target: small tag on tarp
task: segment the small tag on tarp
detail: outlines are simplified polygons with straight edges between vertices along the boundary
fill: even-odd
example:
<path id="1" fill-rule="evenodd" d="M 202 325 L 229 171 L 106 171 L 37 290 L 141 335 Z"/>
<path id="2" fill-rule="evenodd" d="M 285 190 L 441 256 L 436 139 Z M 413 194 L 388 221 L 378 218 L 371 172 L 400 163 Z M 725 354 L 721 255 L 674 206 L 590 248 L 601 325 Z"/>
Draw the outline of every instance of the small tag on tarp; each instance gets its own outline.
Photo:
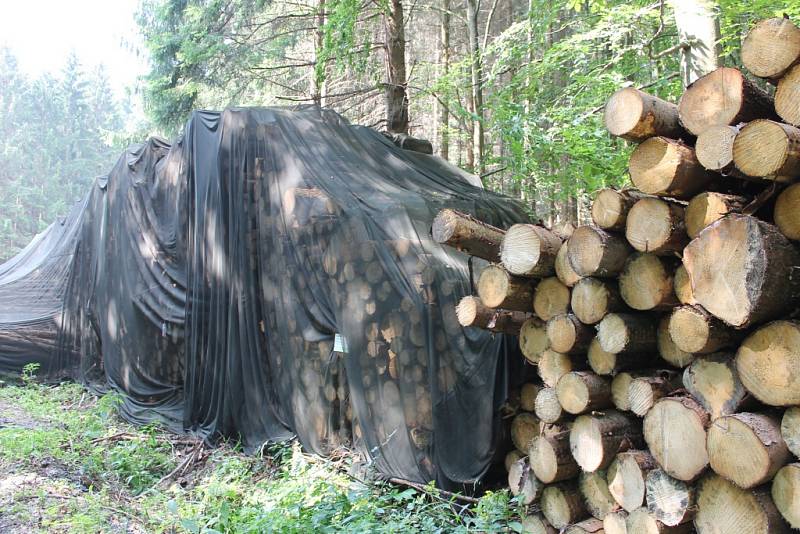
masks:
<path id="1" fill-rule="evenodd" d="M 348 349 L 347 343 L 344 337 L 339 333 L 335 333 L 334 342 L 334 352 L 347 353 Z"/>

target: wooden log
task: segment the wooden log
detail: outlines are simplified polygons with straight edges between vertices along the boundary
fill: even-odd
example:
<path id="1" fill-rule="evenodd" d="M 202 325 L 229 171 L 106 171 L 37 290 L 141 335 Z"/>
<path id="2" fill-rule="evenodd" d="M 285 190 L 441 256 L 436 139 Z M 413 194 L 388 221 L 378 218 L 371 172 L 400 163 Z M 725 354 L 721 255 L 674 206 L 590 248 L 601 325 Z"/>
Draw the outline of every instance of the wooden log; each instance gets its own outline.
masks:
<path id="1" fill-rule="evenodd" d="M 633 379 L 629 387 L 628 391 L 630 410 L 640 417 L 644 417 L 659 399 L 668 395 L 677 389 L 678 381 L 678 373 L 670 370 L 662 370 L 652 376 L 642 376 Z"/>
<path id="2" fill-rule="evenodd" d="M 610 380 L 588 372 L 574 371 L 561 376 L 556 386 L 557 397 L 563 409 L 570 414 L 576 415 L 612 406 Z"/>
<path id="3" fill-rule="evenodd" d="M 773 213 L 773 218 L 780 231 L 789 239 L 794 240 L 800 240 L 800 183 L 791 185 L 781 192 L 777 198 Z"/>
<path id="4" fill-rule="evenodd" d="M 528 515 L 521 519 L 522 530 L 523 534 L 558 534 L 558 530 L 553 527 L 542 515 L 538 514 Z"/>
<path id="5" fill-rule="evenodd" d="M 800 323 L 789 321 L 775 321 L 760 328 L 745 339 L 736 354 L 736 369 L 745 388 L 763 403 L 775 406 L 791 406 L 800 404 Z"/>
<path id="6" fill-rule="evenodd" d="M 647 508 L 642 507 L 631 512 L 626 519 L 626 526 L 628 531 L 643 534 L 681 534 L 694 532 L 693 528 L 691 524 L 682 524 L 674 526 L 668 526 L 662 523 L 649 513 Z"/>
<path id="7" fill-rule="evenodd" d="M 698 534 L 737 534 L 742 533 L 789 534 L 791 528 L 784 522 L 769 493 L 769 487 L 765 486 L 752 490 L 746 490 L 739 487 L 716 474 L 710 474 L 699 481 L 697 489 L 697 512 L 694 522 Z"/>
<path id="8" fill-rule="evenodd" d="M 741 334 L 697 306 L 682 306 L 674 309 L 669 319 L 669 333 L 673 341 L 681 350 L 696 354 L 709 354 L 738 344 L 742 337 Z"/>
<path id="9" fill-rule="evenodd" d="M 591 211 L 592 220 L 597 227 L 609 231 L 624 231 L 625 229 L 628 212 L 637 201 L 643 196 L 635 190 L 618 190 L 610 188 L 605 188 L 598 192 L 592 204 Z"/>
<path id="10" fill-rule="evenodd" d="M 590 343 L 594 336 L 594 330 L 586 325 L 580 322 L 574 314 L 563 314 L 552 317 L 547 323 L 546 329 L 550 346 L 555 351 L 567 354 L 585 353 Z"/>
<path id="11" fill-rule="evenodd" d="M 524 383 L 520 390 L 520 408 L 525 411 L 529 412 L 533 412 L 535 408 L 536 397 L 537 397 L 542 388 L 540 385 L 532 383 Z"/>
<path id="12" fill-rule="evenodd" d="M 500 260 L 500 247 L 505 231 L 483 222 L 467 214 L 451 209 L 443 209 L 437 215 L 432 224 L 432 236 L 435 242 L 448 245 L 472 255 L 494 262 Z"/>
<path id="13" fill-rule="evenodd" d="M 597 327 L 597 337 L 603 351 L 616 353 L 627 352 L 646 352 L 657 349 L 656 322 L 652 316 L 644 314 L 628 314 L 615 313 L 606 315 Z"/>
<path id="14" fill-rule="evenodd" d="M 609 490 L 607 480 L 607 473 L 603 470 L 598 470 L 593 472 L 581 472 L 578 483 L 580 492 L 583 496 L 588 512 L 594 517 L 602 521 L 607 515 L 620 509 L 619 505 L 614 499 Z"/>
<path id="15" fill-rule="evenodd" d="M 565 418 L 565 413 L 558 400 L 555 387 L 544 387 L 539 393 L 536 398 L 535 409 L 535 414 L 542 422 L 552 424 L 560 421 Z"/>
<path id="16" fill-rule="evenodd" d="M 501 308 L 510 310 L 528 312 L 532 311 L 533 286 L 530 280 L 512 275 L 498 265 L 489 265 L 482 271 L 478 283 L 478 294 L 484 305 L 490 308 Z"/>
<path id="17" fill-rule="evenodd" d="M 658 521 L 670 526 L 688 523 L 694 518 L 696 510 L 696 497 L 695 488 L 683 481 L 673 478 L 660 468 L 649 470 L 646 479 L 646 501 L 648 510 Z"/>
<path id="18" fill-rule="evenodd" d="M 571 307 L 573 312 L 582 323 L 591 325 L 599 322 L 609 313 L 619 312 L 627 309 L 619 291 L 618 286 L 614 281 L 595 278 L 584 278 L 577 282 L 572 291 L 571 298 Z"/>
<path id="19" fill-rule="evenodd" d="M 660 320 L 657 332 L 657 344 L 658 352 L 662 359 L 675 367 L 682 368 L 690 364 L 695 358 L 694 354 L 681 350 L 674 342 L 669 332 L 669 316 L 665 316 Z"/>
<path id="20" fill-rule="evenodd" d="M 775 505 L 787 523 L 794 529 L 800 529 L 800 463 L 793 463 L 785 466 L 780 469 L 775 476 L 771 488 L 771 495 Z"/>
<path id="21" fill-rule="evenodd" d="M 795 274 L 795 269 L 800 263 L 800 254 L 776 227 L 746 215 L 730 215 L 707 228 L 687 246 L 684 252 L 683 262 L 690 277 L 695 299 L 705 310 L 732 326 L 742 328 L 778 317 L 788 312 L 796 305 L 800 291 L 800 277 Z"/>
<path id="22" fill-rule="evenodd" d="M 752 488 L 769 481 L 781 467 L 790 461 L 790 453 L 780 433 L 780 424 L 778 420 L 763 414 L 745 412 L 718 417 L 708 430 L 707 445 L 710 466 L 718 474 L 733 482 L 741 488 Z"/>
<path id="23" fill-rule="evenodd" d="M 688 199 L 706 189 L 715 177 L 697 161 L 694 149 L 678 141 L 664 137 L 652 137 L 637 147 L 632 154 L 629 165 L 632 182 L 640 190 L 645 193 L 682 199 Z"/>
<path id="24" fill-rule="evenodd" d="M 800 61 L 800 29 L 785 17 L 777 17 L 759 21 L 749 32 L 742 42 L 741 58 L 744 65 L 754 76 L 775 80 L 784 75 L 788 69 Z"/>
<path id="25" fill-rule="evenodd" d="M 597 374 L 603 376 L 617 375 L 621 371 L 640 368 L 649 366 L 655 358 L 652 353 L 641 354 L 633 353 L 613 353 L 604 351 L 596 337 L 595 337 L 590 344 L 587 355 L 588 362 L 591 369 Z"/>
<path id="26" fill-rule="evenodd" d="M 576 461 L 583 470 L 589 472 L 607 468 L 617 454 L 641 445 L 641 428 L 637 421 L 622 413 L 614 410 L 606 410 L 602 414 L 590 415 L 582 415 L 576 418 L 570 433 L 570 443 L 572 454 Z"/>
<path id="27" fill-rule="evenodd" d="M 595 518 L 590 518 L 571 525 L 563 531 L 566 534 L 603 534 L 603 522 Z"/>
<path id="28" fill-rule="evenodd" d="M 779 80 L 775 97 L 775 108 L 777 113 L 783 121 L 794 126 L 800 126 L 800 65 L 795 65 Z"/>
<path id="29" fill-rule="evenodd" d="M 538 363 L 538 373 L 544 384 L 550 387 L 555 388 L 560 378 L 564 375 L 574 370 L 583 370 L 587 367 L 586 359 L 580 355 L 572 355 L 559 353 L 548 348 L 542 355 Z"/>
<path id="30" fill-rule="evenodd" d="M 729 213 L 740 213 L 748 201 L 744 197 L 711 192 L 704 192 L 692 198 L 685 210 L 685 225 L 688 236 L 693 239 L 706 227 L 712 224 Z"/>
<path id="31" fill-rule="evenodd" d="M 783 415 L 781 425 L 781 433 L 783 438 L 789 449 L 796 457 L 800 458 L 800 406 L 788 408 Z"/>
<path id="32" fill-rule="evenodd" d="M 720 67 L 695 81 L 685 90 L 678 104 L 680 120 L 683 126 L 694 135 L 699 135 L 709 127 L 721 125 L 733 125 L 758 119 L 776 117 L 772 97 L 749 80 L 738 69 L 727 67 Z"/>
<path id="33" fill-rule="evenodd" d="M 632 87 L 628 87 L 619 90 L 613 94 L 606 104 L 604 116 L 604 123 L 610 134 L 637 143 L 658 135 L 674 138 L 688 137 L 680 123 L 678 117 L 678 109 L 676 105 Z"/>
<path id="34" fill-rule="evenodd" d="M 684 215 L 685 209 L 683 205 L 655 198 L 643 198 L 634 205 L 629 212 L 626 224 L 626 238 L 634 249 L 641 252 L 647 252 L 658 255 L 671 255 L 682 250 L 689 241 L 684 221 Z"/>
<path id="35" fill-rule="evenodd" d="M 538 479 L 544 483 L 549 484 L 574 478 L 582 471 L 571 455 L 569 441 L 569 427 L 565 427 L 556 433 L 539 435 L 532 440 L 529 452 L 529 461 L 531 468 Z"/>
<path id="36" fill-rule="evenodd" d="M 540 504 L 543 515 L 553 527 L 561 529 L 588 516 L 587 511 L 577 485 L 574 481 L 570 481 L 546 486 L 542 493 Z"/>
<path id="37" fill-rule="evenodd" d="M 645 501 L 645 482 L 648 472 L 657 467 L 656 461 L 647 451 L 637 450 L 630 450 L 618 454 L 609 467 L 607 474 L 609 492 L 625 511 L 632 512 L 642 506 Z"/>
<path id="38" fill-rule="evenodd" d="M 761 177 L 781 182 L 791 181 L 800 175 L 800 129 L 783 123 L 764 119 L 753 121 L 745 125 L 736 136 L 733 147 L 733 156 L 736 167 L 745 174 L 752 177 Z"/>
<path id="39" fill-rule="evenodd" d="M 674 291 L 673 274 L 676 268 L 676 261 L 669 258 L 661 258 L 653 254 L 645 253 L 636 253 L 630 256 L 619 279 L 619 288 L 621 296 L 627 305 L 636 310 L 642 311 L 671 309 L 679 303 Z"/>
<path id="40" fill-rule="evenodd" d="M 568 256 L 568 246 L 569 240 L 563 242 L 557 255 L 555 267 L 556 275 L 561 282 L 568 287 L 572 287 L 582 278 L 572 268 Z"/>
<path id="41" fill-rule="evenodd" d="M 691 285 L 691 281 L 684 265 L 682 264 L 677 268 L 673 279 L 674 291 L 679 302 L 685 305 L 691 305 L 695 304 L 695 301 Z"/>
<path id="42" fill-rule="evenodd" d="M 515 275 L 535 277 L 546 277 L 555 275 L 555 260 L 559 249 L 562 243 L 561 239 L 544 227 L 528 224 L 515 224 L 509 228 L 503 238 L 501 246 L 501 262 L 507 271 Z"/>
<path id="43" fill-rule="evenodd" d="M 533 299 L 533 309 L 535 314 L 544 321 L 547 321 L 558 315 L 566 313 L 569 310 L 571 295 L 570 289 L 566 286 L 556 277 L 551 277 L 541 280 L 535 287 Z"/>
<path id="44" fill-rule="evenodd" d="M 720 354 L 708 355 L 695 359 L 684 371 L 682 380 L 684 387 L 710 414 L 712 421 L 721 416 L 736 413 L 749 404 L 752 398 L 742 384 L 735 367 L 733 355 L 721 353 Z"/>
<path id="45" fill-rule="evenodd" d="M 741 129 L 741 125 L 732 126 L 728 125 L 710 126 L 698 136 L 695 146 L 695 155 L 702 166 L 707 170 L 719 173 L 725 176 L 730 176 L 740 179 L 753 180 L 736 169 L 733 159 L 733 144 L 736 136 Z"/>
<path id="46" fill-rule="evenodd" d="M 691 397 L 675 397 L 661 398 L 645 416 L 643 428 L 644 438 L 651 453 L 656 459 L 661 467 L 671 476 L 680 480 L 691 481 L 700 475 L 709 463 L 706 447 L 706 429 L 710 422 L 709 414 Z"/>
<path id="47" fill-rule="evenodd" d="M 626 523 L 627 513 L 623 511 L 618 511 L 607 514 L 603 521 L 603 525 L 605 534 L 628 534 Z"/>
<path id="48" fill-rule="evenodd" d="M 612 402 L 617 409 L 624 412 L 630 411 L 629 390 L 631 383 L 637 375 L 636 373 L 621 372 L 614 376 L 611 384 Z"/>
<path id="49" fill-rule="evenodd" d="M 533 474 L 526 458 L 522 458 L 514 463 L 509 470 L 508 475 L 508 483 L 509 489 L 513 496 L 518 497 L 518 501 L 523 505 L 528 505 L 540 498 L 544 486 Z"/>
<path id="50" fill-rule="evenodd" d="M 514 450 L 508 452 L 505 457 L 504 462 L 506 472 L 510 471 L 512 465 L 519 460 L 525 458 L 525 454 L 518 450 L 514 449 Z"/>
<path id="51" fill-rule="evenodd" d="M 542 354 L 549 348 L 549 341 L 547 336 L 545 323 L 537 318 L 529 318 L 522 324 L 519 336 L 519 343 L 521 352 L 528 362 L 535 364 L 538 363 Z"/>
<path id="52" fill-rule="evenodd" d="M 512 442 L 517 449 L 524 452 L 529 450 L 530 443 L 533 438 L 541 433 L 542 425 L 541 423 L 533 414 L 525 412 L 521 412 L 513 418 L 511 426 L 511 434 Z"/>
<path id="53" fill-rule="evenodd" d="M 519 335 L 522 325 L 531 315 L 527 313 L 518 311 L 499 310 L 486 307 L 477 296 L 466 296 L 461 299 L 456 307 L 456 314 L 459 324 L 465 327 L 474 327 L 511 335 Z"/>
<path id="54" fill-rule="evenodd" d="M 604 278 L 617 276 L 623 269 L 625 261 L 632 251 L 627 241 L 617 235 L 609 233 L 597 227 L 587 225 L 578 227 L 570 238 L 568 252 L 569 262 L 575 273 L 583 277 L 590 276 Z"/>

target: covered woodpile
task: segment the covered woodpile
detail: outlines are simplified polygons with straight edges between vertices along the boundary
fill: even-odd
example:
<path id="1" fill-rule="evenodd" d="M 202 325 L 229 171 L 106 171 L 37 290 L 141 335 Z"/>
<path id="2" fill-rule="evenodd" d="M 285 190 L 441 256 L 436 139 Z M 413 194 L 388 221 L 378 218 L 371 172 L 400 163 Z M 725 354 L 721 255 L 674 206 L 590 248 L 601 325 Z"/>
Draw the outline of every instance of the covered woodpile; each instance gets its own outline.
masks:
<path id="1" fill-rule="evenodd" d="M 479 274 L 475 295 L 463 298 L 456 313 L 461 324 L 519 336 L 520 350 L 539 378 L 523 386 L 511 426 L 514 448 L 507 457 L 510 490 L 526 508 L 522 523 L 529 532 L 683 533 L 781 533 L 800 528 L 800 246 L 800 81 L 800 29 L 785 17 L 756 23 L 742 44 L 743 70 L 722 66 L 689 86 L 678 103 L 671 103 L 629 86 L 611 96 L 604 114 L 608 132 L 636 144 L 630 160 L 631 189 L 599 191 L 591 208 L 592 223 L 575 229 L 570 236 L 538 225 L 518 224 L 504 232 L 454 212 L 460 231 L 439 240 L 493 262 Z"/>

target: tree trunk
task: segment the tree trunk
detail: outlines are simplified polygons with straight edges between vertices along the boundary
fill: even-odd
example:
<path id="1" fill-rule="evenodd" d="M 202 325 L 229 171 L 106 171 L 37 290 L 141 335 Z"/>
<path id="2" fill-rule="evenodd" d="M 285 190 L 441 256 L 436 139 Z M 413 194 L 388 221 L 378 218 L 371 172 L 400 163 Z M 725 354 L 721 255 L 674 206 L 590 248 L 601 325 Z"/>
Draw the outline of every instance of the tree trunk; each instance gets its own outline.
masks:
<path id="1" fill-rule="evenodd" d="M 642 311 L 653 310 L 666 310 L 671 309 L 679 303 L 674 291 L 673 274 L 677 267 L 676 261 L 670 258 L 661 258 L 653 254 L 645 253 L 636 253 L 629 258 L 624 269 L 619 278 L 619 287 L 622 298 L 631 308 Z"/>
<path id="2" fill-rule="evenodd" d="M 557 382 L 556 389 L 559 402 L 566 412 L 576 415 L 606 408 L 612 406 L 610 379 L 596 375 L 590 372 L 573 371 L 562 376 Z"/>
<path id="3" fill-rule="evenodd" d="M 617 136 L 632 142 L 641 142 L 653 136 L 662 136 L 676 139 L 689 137 L 679 122 L 677 106 L 632 87 L 628 87 L 619 90 L 612 95 L 605 107 L 604 122 L 607 129 L 611 135 Z"/>
<path id="4" fill-rule="evenodd" d="M 405 26 L 402 0 L 389 0 L 384 15 L 385 33 L 386 67 L 387 79 L 385 92 L 386 110 L 386 127 L 389 132 L 408 134 L 409 116 L 409 103 L 407 93 L 407 85 L 405 47 Z"/>
<path id="5" fill-rule="evenodd" d="M 692 397 L 668 397 L 660 399 L 644 418 L 643 432 L 650 452 L 666 472 L 679 480 L 690 481 L 699 476 L 708 464 L 708 457 L 706 449 L 706 429 L 710 421 L 709 415 Z"/>
<path id="6" fill-rule="evenodd" d="M 688 199 L 705 190 L 714 179 L 715 175 L 706 170 L 697 160 L 694 149 L 678 141 L 662 137 L 652 137 L 638 146 L 631 155 L 629 167 L 632 183 L 644 193 L 681 199 Z"/>
<path id="7" fill-rule="evenodd" d="M 705 356 L 695 360 L 684 370 L 682 382 L 685 388 L 710 414 L 712 421 L 721 416 L 736 413 L 749 404 L 752 399 L 742 384 L 735 367 L 732 355 L 719 354 Z"/>
<path id="8" fill-rule="evenodd" d="M 315 58 L 314 71 L 312 74 L 312 99 L 315 105 L 322 107 L 326 105 L 327 81 L 327 64 L 321 66 L 317 64 L 324 46 L 324 33 L 323 29 L 325 22 L 325 6 L 326 0 L 319 0 L 317 5 L 316 14 L 316 26 L 314 34 L 315 51 Z"/>
<path id="9" fill-rule="evenodd" d="M 770 496 L 768 485 L 752 490 L 745 490 L 717 475 L 711 474 L 699 481 L 697 489 L 697 514 L 694 521 L 698 534 L 741 533 L 790 534 L 790 529 L 781 516 Z"/>
<path id="10" fill-rule="evenodd" d="M 450 66 L 450 0 L 442 0 L 442 8 L 440 26 L 440 33 L 441 37 L 440 44 L 439 64 L 443 75 L 449 74 Z M 450 137 L 449 126 L 449 107 L 446 100 L 442 99 L 439 103 L 440 155 L 445 160 L 449 160 L 449 141 Z"/>
<path id="11" fill-rule="evenodd" d="M 573 233 L 569 240 L 568 257 L 571 266 L 578 275 L 585 277 L 591 276 L 596 277 L 616 277 L 622 270 L 626 260 L 632 251 L 631 247 L 624 239 L 617 235 L 609 233 L 597 227 L 587 225 L 578 227 Z"/>
<path id="12" fill-rule="evenodd" d="M 597 337 L 603 351 L 615 353 L 628 352 L 637 352 L 641 353 L 657 349 L 657 329 L 652 316 L 645 314 L 615 314 L 607 315 L 599 324 L 597 328 L 598 332 Z"/>
<path id="13" fill-rule="evenodd" d="M 542 422 L 550 424 L 556 423 L 564 419 L 566 415 L 558 401 L 556 389 L 553 387 L 544 387 L 539 393 L 536 398 L 535 407 L 535 414 Z"/>
<path id="14" fill-rule="evenodd" d="M 456 313 L 459 323 L 465 327 L 475 327 L 495 332 L 504 333 L 510 335 L 518 335 L 524 322 L 531 316 L 527 313 L 515 311 L 497 310 L 484 306 L 480 299 L 474 296 L 465 296 L 456 307 Z"/>
<path id="15" fill-rule="evenodd" d="M 609 231 L 624 231 L 629 210 L 636 202 L 642 198 L 641 194 L 634 190 L 618 190 L 607 188 L 598 192 L 591 206 L 591 214 L 593 222 L 600 228 Z"/>
<path id="16" fill-rule="evenodd" d="M 491 308 L 501 308 L 510 310 L 532 312 L 533 286 L 529 279 L 513 276 L 498 265 L 490 265 L 483 270 L 478 281 L 478 293 L 483 304 Z"/>
<path id="17" fill-rule="evenodd" d="M 631 512 L 641 507 L 645 501 L 645 480 L 649 471 L 657 467 L 656 461 L 647 451 L 639 450 L 632 450 L 619 453 L 609 467 L 607 474 L 608 485 L 609 491 L 614 498 L 626 511 Z"/>
<path id="18" fill-rule="evenodd" d="M 786 17 L 777 17 L 760 21 L 752 28 L 742 42 L 741 53 L 742 61 L 746 69 L 756 76 L 773 80 L 779 79 L 794 65 L 800 62 L 800 29 Z"/>
<path id="19" fill-rule="evenodd" d="M 748 176 L 768 178 L 777 181 L 787 181 L 794 177 L 800 176 L 800 129 L 790 125 L 769 120 L 755 120 L 745 125 L 735 138 L 733 146 L 733 156 L 736 167 Z"/>
<path id="20" fill-rule="evenodd" d="M 555 351 L 567 354 L 572 354 L 585 353 L 588 348 L 590 343 L 594 336 L 594 329 L 580 322 L 575 315 L 569 314 L 562 314 L 551 318 L 547 323 L 546 329 L 551 349 Z"/>
<path id="21" fill-rule="evenodd" d="M 480 0 L 466 0 L 467 24 L 470 59 L 472 101 L 474 114 L 478 118 L 473 123 L 472 141 L 474 148 L 474 155 L 477 160 L 476 174 L 483 175 L 485 169 L 484 154 L 483 91 L 482 52 L 480 48 L 478 21 Z"/>
<path id="22" fill-rule="evenodd" d="M 670 4 L 673 9 L 675 21 L 678 31 L 680 43 L 686 43 L 681 49 L 681 77 L 684 87 L 688 86 L 699 78 L 711 72 L 717 68 L 719 60 L 719 24 L 716 3 L 710 0 L 670 0 Z"/>
<path id="23" fill-rule="evenodd" d="M 582 415 L 576 418 L 570 433 L 570 443 L 573 456 L 582 469 L 589 472 L 607 468 L 617 454 L 626 450 L 639 447 L 642 443 L 641 427 L 637 421 L 622 413 L 612 410 L 606 410 L 596 415 Z"/>
<path id="24" fill-rule="evenodd" d="M 771 494 L 775 505 L 789 525 L 795 529 L 800 529 L 800 463 L 794 463 L 785 466 L 777 473 L 773 481 L 771 489 Z"/>
<path id="25" fill-rule="evenodd" d="M 583 278 L 573 287 L 571 298 L 571 305 L 573 312 L 582 323 L 589 325 L 598 323 L 608 314 L 625 310 L 626 306 L 621 296 L 616 282 L 609 280 L 602 280 L 595 278 Z"/>
<path id="26" fill-rule="evenodd" d="M 696 497 L 695 488 L 670 476 L 661 468 L 650 470 L 646 479 L 646 501 L 649 512 L 659 521 L 667 525 L 672 526 L 690 522 L 694 517 L 696 510 Z"/>
<path id="27" fill-rule="evenodd" d="M 557 482 L 574 478 L 581 472 L 570 451 L 569 440 L 569 430 L 565 429 L 553 434 L 537 436 L 533 439 L 529 452 L 529 462 L 534 473 L 539 480 L 546 484 Z"/>
<path id="28" fill-rule="evenodd" d="M 516 275 L 536 277 L 546 277 L 555 275 L 555 260 L 562 241 L 550 231 L 543 227 L 529 224 L 515 224 L 509 228 L 503 238 L 501 246 L 501 260 L 505 268 L 511 273 Z"/>
<path id="29" fill-rule="evenodd" d="M 588 514 L 581 495 L 575 482 L 571 481 L 552 485 L 545 487 L 541 497 L 540 504 L 542 512 L 545 517 L 553 527 L 561 529 L 587 516 Z"/>
<path id="30" fill-rule="evenodd" d="M 556 277 L 550 277 L 543 280 L 538 283 L 534 291 L 533 304 L 533 308 L 535 315 L 544 321 L 548 321 L 556 316 L 567 313 L 570 306 L 570 290 Z"/>
<path id="31" fill-rule="evenodd" d="M 479 220 L 467 214 L 450 209 L 443 209 L 437 215 L 432 224 L 432 236 L 435 242 L 451 246 L 472 255 L 494 262 L 499 260 L 501 243 L 505 232 Z"/>

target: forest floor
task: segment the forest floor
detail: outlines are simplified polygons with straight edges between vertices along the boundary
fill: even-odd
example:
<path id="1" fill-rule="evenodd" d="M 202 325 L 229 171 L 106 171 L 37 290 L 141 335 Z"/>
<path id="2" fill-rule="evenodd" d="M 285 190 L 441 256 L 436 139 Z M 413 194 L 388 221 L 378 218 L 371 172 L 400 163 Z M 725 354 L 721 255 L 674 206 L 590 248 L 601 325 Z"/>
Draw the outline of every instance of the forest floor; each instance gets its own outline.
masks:
<path id="1" fill-rule="evenodd" d="M 510 516 L 515 507 L 506 492 L 489 493 L 468 510 L 432 490 L 419 491 L 374 481 L 367 483 L 349 474 L 352 457 L 344 455 L 335 461 L 303 453 L 296 442 L 272 445 L 256 455 L 246 455 L 233 443 L 211 448 L 192 438 L 171 434 L 155 426 L 133 427 L 115 415 L 119 397 L 112 394 L 96 397 L 77 384 L 43 385 L 28 377 L 19 383 L 0 383 L 0 533 L 43 532 L 207 533 L 232 532 L 484 532 L 519 531 L 519 523 Z"/>

